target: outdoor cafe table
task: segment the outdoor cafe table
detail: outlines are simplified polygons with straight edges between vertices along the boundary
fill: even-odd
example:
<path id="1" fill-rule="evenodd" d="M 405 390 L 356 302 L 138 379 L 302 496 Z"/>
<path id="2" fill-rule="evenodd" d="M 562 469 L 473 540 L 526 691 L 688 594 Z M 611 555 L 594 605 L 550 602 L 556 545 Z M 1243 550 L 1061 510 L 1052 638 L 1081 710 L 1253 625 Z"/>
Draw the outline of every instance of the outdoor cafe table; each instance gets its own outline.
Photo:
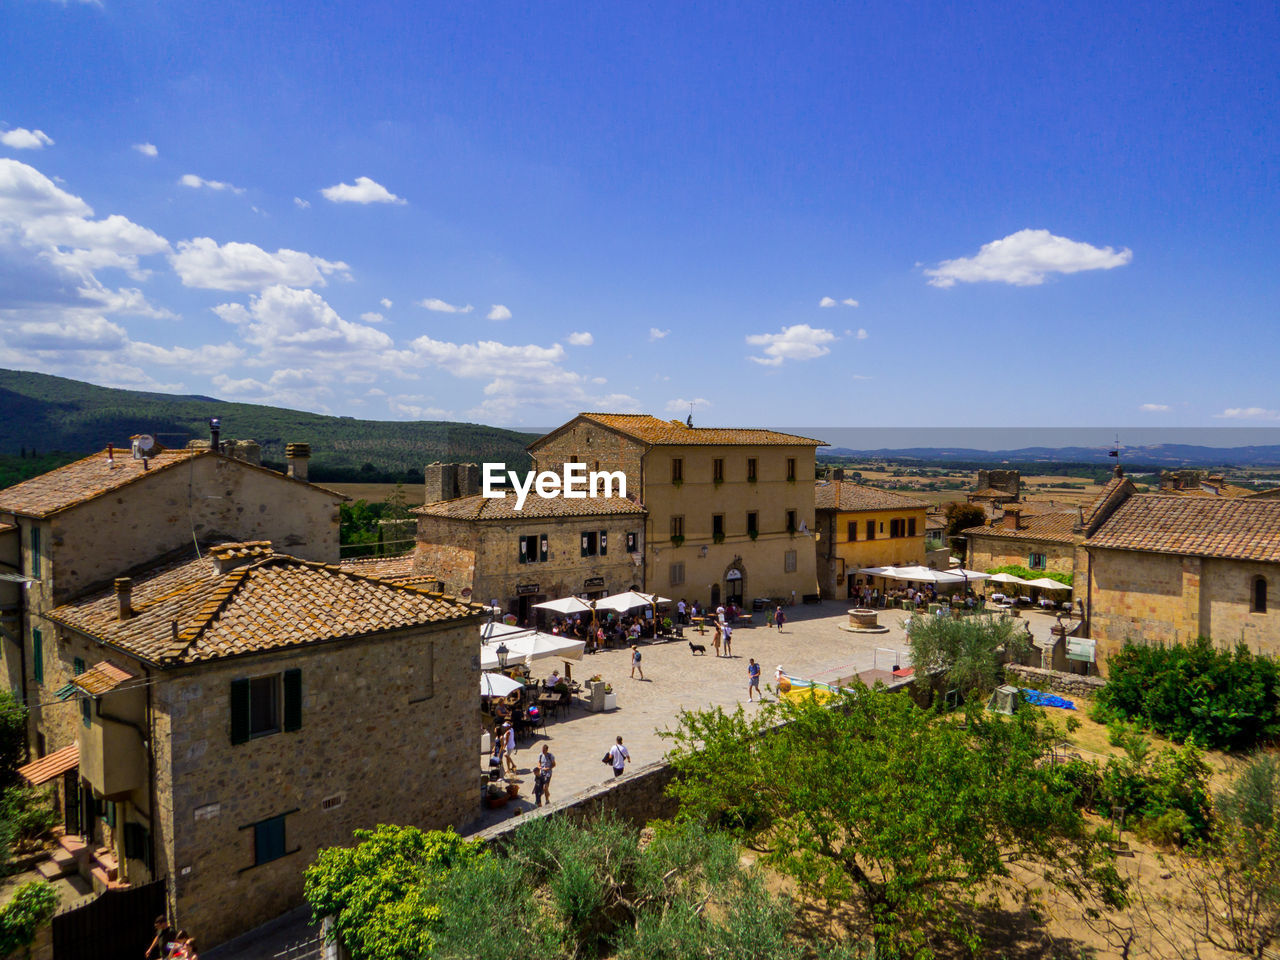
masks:
<path id="1" fill-rule="evenodd" d="M 690 618 L 692 623 L 696 625 L 699 634 L 705 634 L 706 630 L 705 625 L 710 618 L 705 616 L 695 616 Z"/>

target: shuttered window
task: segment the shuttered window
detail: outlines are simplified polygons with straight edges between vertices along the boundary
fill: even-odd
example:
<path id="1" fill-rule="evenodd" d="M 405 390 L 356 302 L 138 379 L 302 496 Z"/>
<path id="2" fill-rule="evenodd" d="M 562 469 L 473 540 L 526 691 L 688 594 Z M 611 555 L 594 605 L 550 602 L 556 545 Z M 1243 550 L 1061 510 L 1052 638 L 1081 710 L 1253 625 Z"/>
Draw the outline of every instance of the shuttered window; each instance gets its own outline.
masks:
<path id="1" fill-rule="evenodd" d="M 230 685 L 231 742 L 236 745 L 255 738 L 286 731 L 296 731 L 302 727 L 302 682 L 300 669 L 291 669 L 280 673 L 248 679 L 233 680 Z"/>
<path id="2" fill-rule="evenodd" d="M 285 671 L 283 675 L 284 705 L 284 730 L 288 732 L 300 729 L 302 724 L 302 692 L 301 669 L 291 669 Z"/>
<path id="3" fill-rule="evenodd" d="M 254 837 L 255 865 L 263 864 L 284 856 L 286 852 L 285 815 L 262 821 L 254 825 Z"/>
<path id="4" fill-rule="evenodd" d="M 232 680 L 230 687 L 230 700 L 231 740 L 232 744 L 240 744 L 248 741 L 250 735 L 249 714 L 249 681 L 245 679 Z"/>
<path id="5" fill-rule="evenodd" d="M 41 685 L 44 681 L 43 648 L 42 634 L 39 628 L 33 628 L 31 632 L 32 636 L 32 650 L 33 676 L 36 683 Z"/>

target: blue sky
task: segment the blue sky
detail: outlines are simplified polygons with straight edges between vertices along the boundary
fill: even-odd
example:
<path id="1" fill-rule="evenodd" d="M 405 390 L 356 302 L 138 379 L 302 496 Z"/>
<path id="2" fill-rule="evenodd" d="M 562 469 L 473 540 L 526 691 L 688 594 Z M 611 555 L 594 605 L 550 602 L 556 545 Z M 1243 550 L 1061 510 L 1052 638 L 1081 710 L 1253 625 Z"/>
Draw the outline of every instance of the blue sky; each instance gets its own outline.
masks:
<path id="1" fill-rule="evenodd" d="M 6 6 L 0 84 L 0 363 L 118 386 L 202 394 L 375 419 L 438 418 L 545 427 L 586 408 L 694 415 L 701 424 L 825 424 L 835 426 L 1277 426 L 1278 307 L 1280 16 L 1274 4 L 1078 3 L 1045 18 L 1039 5 L 769 3 L 632 5 L 16 1 Z"/>

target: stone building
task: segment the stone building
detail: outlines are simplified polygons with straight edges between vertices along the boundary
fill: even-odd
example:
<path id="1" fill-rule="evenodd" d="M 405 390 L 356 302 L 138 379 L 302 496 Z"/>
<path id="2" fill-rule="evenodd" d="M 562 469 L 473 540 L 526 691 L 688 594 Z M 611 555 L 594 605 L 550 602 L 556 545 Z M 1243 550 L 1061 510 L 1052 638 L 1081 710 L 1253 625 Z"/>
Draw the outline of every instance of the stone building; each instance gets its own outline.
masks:
<path id="1" fill-rule="evenodd" d="M 533 623 L 538 614 L 533 605 L 573 594 L 590 600 L 641 586 L 646 510 L 630 498 L 544 499 L 532 494 L 517 512 L 513 493 L 500 498 L 468 497 L 415 507 L 418 525 L 414 569 L 437 580 L 445 592 L 499 605 L 522 623 Z"/>
<path id="2" fill-rule="evenodd" d="M 475 639 L 482 608 L 423 590 L 359 575 L 332 565 L 276 554 L 266 542 L 220 544 L 202 556 L 131 571 L 107 589 L 91 590 L 46 612 L 51 651 L 68 680 L 62 689 L 45 693 L 72 722 L 80 776 L 75 835 L 62 841 L 102 886 L 166 878 L 171 918 L 207 947 L 226 940 L 301 904 L 303 870 L 321 847 L 350 843 L 352 829 L 397 822 L 435 829 L 465 821 L 475 804 L 474 760 L 479 670 Z"/>
<path id="3" fill-rule="evenodd" d="M 425 492 L 425 504 L 477 495 L 481 492 L 481 466 L 475 463 L 442 463 L 437 461 L 427 465 L 424 470 Z"/>
<path id="4" fill-rule="evenodd" d="M 966 567 L 980 571 L 1010 565 L 1026 567 L 1030 570 L 1073 574 L 1075 569 L 1075 533 L 1081 522 L 1080 510 L 1046 512 L 1027 516 L 1016 505 L 1006 505 L 1002 516 L 989 524 L 968 528 L 962 531 L 967 541 Z"/>
<path id="5" fill-rule="evenodd" d="M 815 499 L 818 537 L 815 544 L 818 577 L 823 597 L 847 598 L 863 583 L 859 572 L 862 568 L 893 565 L 922 565 L 926 562 L 927 502 L 896 493 L 845 481 L 837 468 L 831 481 L 816 484 Z"/>
<path id="6" fill-rule="evenodd" d="M 644 531 L 644 589 L 666 595 L 713 603 L 732 599 L 749 604 L 753 598 L 801 599 L 818 593 L 815 553 L 813 545 L 815 450 L 823 441 L 761 429 L 696 428 L 677 420 L 667 421 L 648 415 L 584 413 L 528 446 L 536 469 L 560 471 L 565 463 L 586 463 L 588 471 L 621 471 L 626 475 L 628 494 L 637 495 L 647 512 Z"/>
<path id="7" fill-rule="evenodd" d="M 108 583 L 123 571 L 174 552 L 192 556 L 198 542 L 225 540 L 268 540 L 304 560 L 338 561 L 340 494 L 206 448 L 166 450 L 153 446 L 145 458 L 133 456 L 127 446 L 114 447 L 0 491 L 0 523 L 15 529 L 0 533 L 0 564 L 17 543 L 19 575 L 28 581 L 24 589 L 0 588 L 4 634 L 0 679 L 30 706 L 32 757 L 64 747 L 73 740 L 77 729 L 66 711 L 41 707 L 49 693 L 70 681 L 45 619 L 49 610 L 81 592 Z M 305 475 L 306 458 L 294 457 L 290 472 Z"/>
<path id="8" fill-rule="evenodd" d="M 968 502 L 987 502 L 991 504 L 1001 504 L 1019 501 L 1021 494 L 1020 471 L 1014 470 L 992 469 L 994 470 L 980 469 L 977 473 L 974 489 L 967 495 Z"/>

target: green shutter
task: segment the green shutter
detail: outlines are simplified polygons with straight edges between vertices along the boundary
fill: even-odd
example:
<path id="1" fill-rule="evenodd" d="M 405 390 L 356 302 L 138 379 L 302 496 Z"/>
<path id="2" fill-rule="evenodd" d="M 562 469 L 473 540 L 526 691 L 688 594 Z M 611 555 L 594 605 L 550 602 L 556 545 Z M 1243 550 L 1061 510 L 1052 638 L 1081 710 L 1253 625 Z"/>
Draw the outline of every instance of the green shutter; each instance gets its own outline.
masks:
<path id="1" fill-rule="evenodd" d="M 39 628 L 32 628 L 32 637 L 33 674 L 36 684 L 42 684 L 44 680 L 43 649 L 42 634 Z"/>
<path id="2" fill-rule="evenodd" d="M 74 675 L 78 676 L 84 673 L 86 669 L 86 665 L 84 659 L 79 657 L 75 657 L 73 665 Z"/>
<path id="3" fill-rule="evenodd" d="M 247 679 L 232 680 L 230 686 L 230 735 L 232 744 L 240 744 L 248 741 L 250 732 L 249 684 Z"/>
<path id="4" fill-rule="evenodd" d="M 300 729 L 302 722 L 302 694 L 301 669 L 290 669 L 283 672 L 284 701 L 284 731 L 294 731 Z"/>

